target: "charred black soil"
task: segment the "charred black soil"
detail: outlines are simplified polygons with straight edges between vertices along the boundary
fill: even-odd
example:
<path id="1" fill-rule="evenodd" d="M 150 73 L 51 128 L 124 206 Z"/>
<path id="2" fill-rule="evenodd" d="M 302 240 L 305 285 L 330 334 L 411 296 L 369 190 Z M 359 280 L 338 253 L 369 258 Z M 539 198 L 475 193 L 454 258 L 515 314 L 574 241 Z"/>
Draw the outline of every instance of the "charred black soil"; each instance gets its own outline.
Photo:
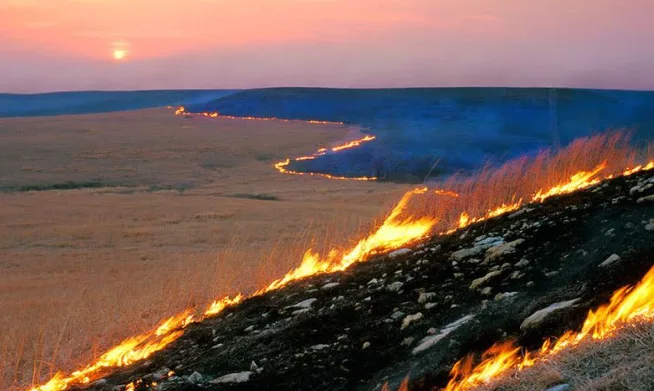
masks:
<path id="1" fill-rule="evenodd" d="M 452 364 L 467 354 L 483 351 L 498 341 L 514 337 L 524 347 L 536 348 L 548 337 L 560 335 L 565 330 L 579 328 L 589 309 L 607 302 L 616 288 L 639 281 L 654 263 L 654 178 L 650 172 L 611 180 L 584 191 L 553 198 L 544 203 L 529 205 L 517 212 L 473 225 L 452 235 L 436 237 L 412 248 L 400 250 L 355 266 L 344 272 L 317 276 L 249 300 L 212 318 L 188 327 L 184 336 L 148 361 L 117 372 L 85 389 L 120 390 L 136 380 L 136 390 L 378 390 L 386 380 L 395 388 L 408 373 L 412 377 L 411 390 L 438 389 L 446 384 Z M 540 319 L 525 321 L 530 315 L 555 303 L 564 303 Z"/>

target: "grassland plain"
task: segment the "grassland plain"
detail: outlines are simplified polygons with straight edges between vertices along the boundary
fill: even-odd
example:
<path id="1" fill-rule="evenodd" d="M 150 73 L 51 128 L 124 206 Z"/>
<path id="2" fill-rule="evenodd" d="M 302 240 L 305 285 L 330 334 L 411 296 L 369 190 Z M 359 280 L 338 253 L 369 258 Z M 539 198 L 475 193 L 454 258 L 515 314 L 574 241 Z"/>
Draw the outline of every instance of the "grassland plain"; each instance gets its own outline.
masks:
<path id="1" fill-rule="evenodd" d="M 134 112 L 0 120 L 0 330 L 0 389 L 21 389 L 49 378 L 55 369 L 68 370 L 89 361 L 115 342 L 153 326 L 162 318 L 194 305 L 203 305 L 220 295 L 257 288 L 295 266 L 308 246 L 323 250 L 359 237 L 406 191 L 406 186 L 368 182 L 334 181 L 304 176 L 283 176 L 272 168 L 273 162 L 312 151 L 359 135 L 357 128 L 300 122 L 250 121 L 174 117 L 164 108 Z"/>

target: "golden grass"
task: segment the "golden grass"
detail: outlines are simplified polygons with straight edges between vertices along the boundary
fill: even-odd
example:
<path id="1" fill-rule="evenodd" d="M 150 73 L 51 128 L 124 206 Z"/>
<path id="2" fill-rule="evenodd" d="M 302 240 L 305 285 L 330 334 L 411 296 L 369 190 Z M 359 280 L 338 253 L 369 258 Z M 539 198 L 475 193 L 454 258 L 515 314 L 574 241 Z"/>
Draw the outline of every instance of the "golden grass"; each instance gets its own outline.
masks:
<path id="1" fill-rule="evenodd" d="M 58 191 L 2 192 L 0 200 L 0 390 L 20 390 L 48 379 L 57 370 L 72 370 L 94 358 L 125 337 L 150 329 L 161 319 L 194 305 L 203 306 L 217 297 L 240 290 L 245 292 L 258 288 L 297 265 L 307 247 L 327 248 L 359 235 L 407 188 L 400 185 L 337 181 L 280 175 L 271 165 L 276 160 L 298 155 L 351 138 L 357 130 L 331 125 L 178 118 L 163 109 L 98 115 L 0 120 L 0 187 L 6 188 L 99 180 L 116 187 Z M 255 199 L 261 194 L 274 196 L 277 200 Z"/>

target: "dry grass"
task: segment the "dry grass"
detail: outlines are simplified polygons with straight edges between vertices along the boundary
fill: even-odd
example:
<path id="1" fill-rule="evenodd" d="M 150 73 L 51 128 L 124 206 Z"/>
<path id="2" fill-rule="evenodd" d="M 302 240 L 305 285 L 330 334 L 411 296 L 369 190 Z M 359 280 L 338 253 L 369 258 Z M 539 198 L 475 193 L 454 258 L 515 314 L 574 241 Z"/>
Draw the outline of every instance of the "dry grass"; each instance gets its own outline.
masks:
<path id="1" fill-rule="evenodd" d="M 644 322 L 627 326 L 610 338 L 599 341 L 588 341 L 572 349 L 565 350 L 550 359 L 501 380 L 475 390 L 476 391 L 524 391 L 545 390 L 552 386 L 560 384 L 570 384 L 570 391 L 645 391 L 654 389 L 654 323 Z"/>
<path id="2" fill-rule="evenodd" d="M 389 208 L 406 187 L 387 184 L 336 181 L 279 175 L 271 166 L 274 160 L 302 154 L 351 137 L 355 130 L 329 125 L 178 118 L 161 109 L 140 112 L 100 115 L 0 120 L 0 187 L 7 189 L 98 181 L 117 187 L 0 193 L 0 330 L 0 389 L 19 390 L 47 379 L 58 369 L 69 370 L 86 363 L 123 338 L 147 330 L 164 317 L 194 305 L 202 306 L 221 295 L 260 287 L 297 265 L 307 247 L 325 248 L 344 243 L 370 228 L 371 222 Z"/>
<path id="3" fill-rule="evenodd" d="M 570 181 L 571 176 L 581 171 L 592 171 L 601 164 L 606 163 L 606 167 L 594 178 L 600 179 L 612 174 L 621 174 L 626 167 L 634 167 L 640 162 L 654 158 L 654 155 L 646 156 L 629 145 L 627 134 L 614 132 L 577 140 L 567 147 L 555 153 L 544 151 L 533 157 L 527 157 L 514 160 L 494 169 L 489 165 L 481 169 L 476 175 L 467 177 L 455 176 L 442 183 L 438 184 L 438 188 L 456 191 L 460 196 L 454 197 L 428 192 L 426 196 L 415 198 L 407 213 L 420 216 L 430 216 L 437 221 L 435 231 L 446 231 L 458 226 L 461 213 L 465 212 L 472 218 L 485 216 L 489 210 L 504 204 L 512 204 L 521 200 L 525 203 L 532 201 L 532 197 L 541 189 L 547 190 L 559 184 Z"/>

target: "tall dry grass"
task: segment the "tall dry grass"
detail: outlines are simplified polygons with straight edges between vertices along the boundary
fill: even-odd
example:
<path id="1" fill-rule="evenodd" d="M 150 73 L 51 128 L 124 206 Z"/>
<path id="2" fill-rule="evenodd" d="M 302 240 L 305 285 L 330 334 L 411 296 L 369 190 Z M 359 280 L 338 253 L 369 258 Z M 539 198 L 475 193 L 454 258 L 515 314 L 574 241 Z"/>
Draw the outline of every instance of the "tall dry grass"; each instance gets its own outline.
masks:
<path id="1" fill-rule="evenodd" d="M 544 150 L 531 157 L 522 157 L 508 162 L 495 168 L 489 163 L 472 176 L 456 175 L 443 182 L 433 185 L 439 189 L 445 189 L 457 193 L 459 197 L 437 194 L 430 190 L 420 197 L 415 196 L 405 214 L 409 216 L 429 216 L 436 221 L 434 232 L 443 232 L 458 227 L 462 213 L 466 213 L 470 218 L 483 217 L 491 210 L 503 205 L 532 202 L 534 196 L 540 191 L 546 191 L 557 185 L 569 182 L 572 176 L 582 171 L 590 172 L 604 166 L 592 179 L 602 179 L 612 175 L 621 175 L 625 170 L 654 159 L 654 148 L 636 149 L 631 145 L 628 133 L 620 132 L 610 132 L 590 137 L 577 139 L 568 146 L 558 151 Z"/>

